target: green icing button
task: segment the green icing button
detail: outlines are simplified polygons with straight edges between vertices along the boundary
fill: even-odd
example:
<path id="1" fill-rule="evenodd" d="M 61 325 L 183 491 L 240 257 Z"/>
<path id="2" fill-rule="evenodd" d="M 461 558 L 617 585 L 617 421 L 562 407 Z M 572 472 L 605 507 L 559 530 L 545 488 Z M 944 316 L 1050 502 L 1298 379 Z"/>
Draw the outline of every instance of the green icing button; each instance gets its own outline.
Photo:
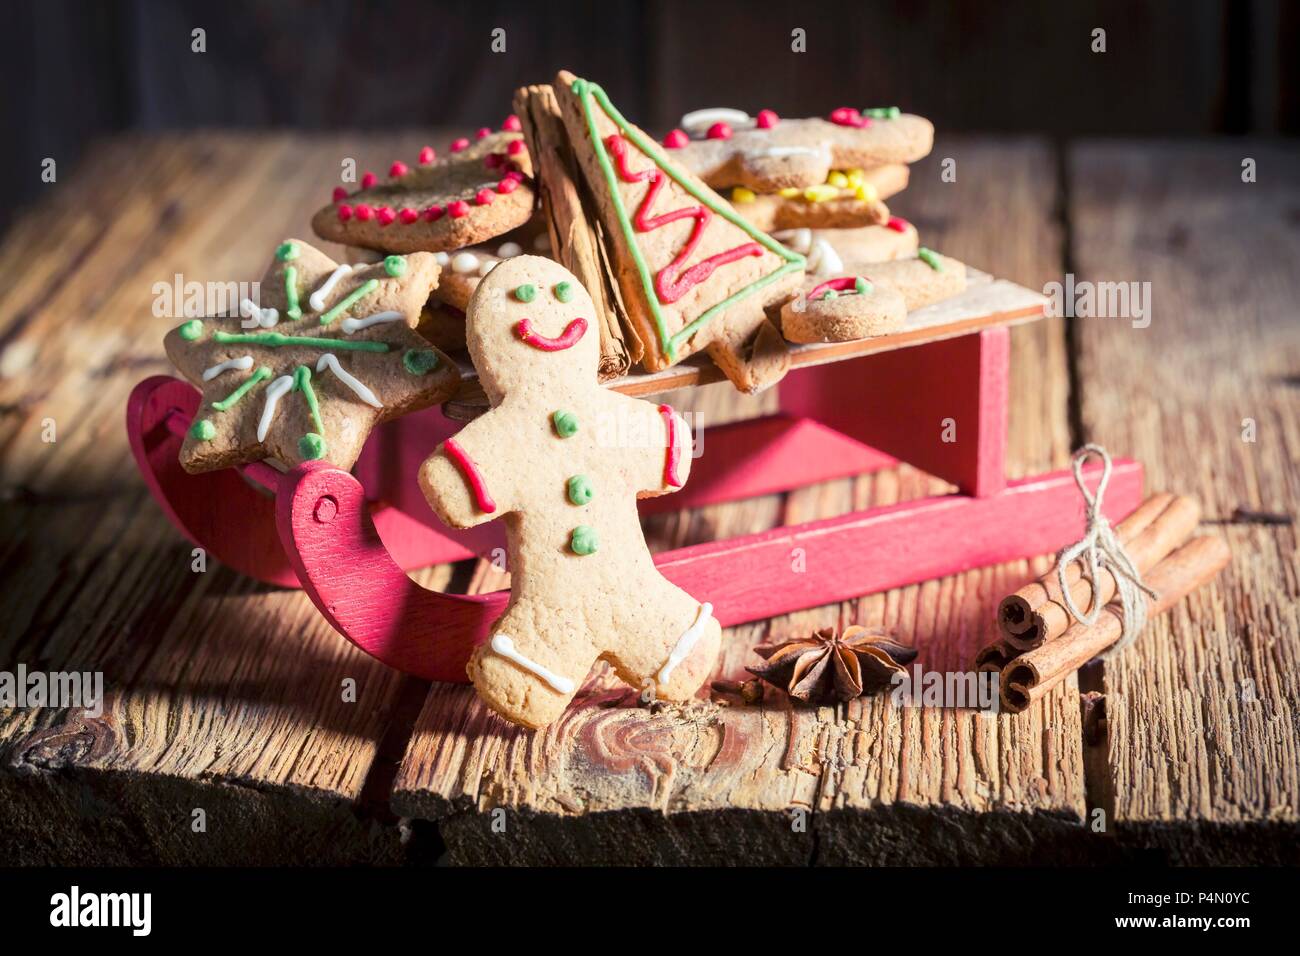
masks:
<path id="1" fill-rule="evenodd" d="M 536 295 L 536 287 L 531 284 L 524 284 L 517 287 L 514 291 L 514 296 L 518 301 L 526 303 L 533 301 Z"/>
<path id="2" fill-rule="evenodd" d="M 918 257 L 935 271 L 943 271 L 943 265 L 937 254 L 928 248 L 924 247 L 920 247 L 917 253 Z"/>
<path id="3" fill-rule="evenodd" d="M 592 483 L 586 475 L 574 475 L 568 479 L 566 486 L 568 499 L 573 505 L 580 506 L 589 503 L 594 495 L 594 489 Z"/>
<path id="4" fill-rule="evenodd" d="M 186 341 L 194 341 L 201 337 L 203 329 L 202 323 L 196 319 L 192 319 L 179 326 L 179 334 L 182 339 Z"/>
<path id="5" fill-rule="evenodd" d="M 316 460 L 321 458 L 325 455 L 327 448 L 325 440 L 321 435 L 314 433 L 307 433 L 300 438 L 298 444 L 298 450 L 304 460 Z"/>
<path id="6" fill-rule="evenodd" d="M 567 303 L 573 298 L 573 288 L 571 283 L 567 281 L 561 281 L 554 286 L 553 291 L 554 296 L 560 303 Z"/>
<path id="7" fill-rule="evenodd" d="M 390 255 L 385 258 L 383 262 L 384 268 L 388 276 L 393 277 L 399 277 L 405 274 L 407 270 L 407 263 L 405 257 L 397 255 Z"/>
<path id="8" fill-rule="evenodd" d="M 189 434 L 195 439 L 199 441 L 209 441 L 216 435 L 216 429 L 211 421 L 204 419 L 196 419 L 189 430 Z"/>
<path id="9" fill-rule="evenodd" d="M 281 261 L 287 262 L 297 258 L 300 254 L 300 249 L 296 243 L 286 241 L 276 248 L 276 257 Z"/>
<path id="10" fill-rule="evenodd" d="M 864 295 L 873 291 L 873 286 L 862 277 L 857 277 L 855 280 L 855 291 L 859 294 Z"/>
<path id="11" fill-rule="evenodd" d="M 439 361 L 437 353 L 430 349 L 409 349 L 403 356 L 403 365 L 410 374 L 417 375 L 423 375 L 438 367 Z"/>
<path id="12" fill-rule="evenodd" d="M 571 533 L 570 548 L 577 555 L 584 556 L 595 553 L 598 547 L 598 538 L 595 530 L 589 526 L 577 526 Z"/>
<path id="13" fill-rule="evenodd" d="M 571 412 L 560 410 L 552 414 L 552 423 L 557 434 L 562 438 L 568 438 L 575 434 L 579 428 L 577 417 Z"/>

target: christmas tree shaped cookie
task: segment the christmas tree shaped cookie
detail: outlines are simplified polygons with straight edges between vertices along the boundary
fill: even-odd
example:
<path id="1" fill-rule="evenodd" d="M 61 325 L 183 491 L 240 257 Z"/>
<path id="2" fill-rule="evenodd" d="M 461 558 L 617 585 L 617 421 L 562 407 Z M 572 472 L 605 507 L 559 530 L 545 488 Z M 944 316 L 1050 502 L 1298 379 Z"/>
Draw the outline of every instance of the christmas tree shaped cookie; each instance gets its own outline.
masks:
<path id="1" fill-rule="evenodd" d="M 321 458 L 345 470 L 352 466 L 374 424 L 447 400 L 459 385 L 460 374 L 452 361 L 412 330 L 440 272 L 432 253 L 390 256 L 377 264 L 340 265 L 302 240 L 288 239 L 279 246 L 260 286 L 259 303 L 244 299 L 237 316 L 189 320 L 167 334 L 164 348 L 177 369 L 204 392 L 202 402 L 182 444 L 179 460 L 188 472 L 202 472 L 272 457 L 288 465 Z"/>
<path id="2" fill-rule="evenodd" d="M 804 259 L 754 227 L 696 176 L 676 165 L 660 146 L 621 115 L 598 85 L 561 71 L 555 85 L 569 139 L 602 220 L 621 291 L 631 319 L 646 348 L 645 364 L 654 371 L 704 349 L 741 391 L 753 392 L 776 382 L 788 368 L 788 355 L 777 331 L 766 319 L 765 308 L 791 297 L 800 284 Z"/>

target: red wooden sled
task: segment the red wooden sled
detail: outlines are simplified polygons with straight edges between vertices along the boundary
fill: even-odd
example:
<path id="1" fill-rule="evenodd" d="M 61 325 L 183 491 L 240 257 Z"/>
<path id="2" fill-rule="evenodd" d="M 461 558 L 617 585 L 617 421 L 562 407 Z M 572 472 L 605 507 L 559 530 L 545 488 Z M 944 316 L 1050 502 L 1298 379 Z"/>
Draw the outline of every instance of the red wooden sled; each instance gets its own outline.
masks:
<path id="1" fill-rule="evenodd" d="M 668 578 L 708 602 L 725 627 L 988 565 L 1049 552 L 1081 537 L 1085 523 L 1080 497 L 1068 469 L 1008 483 L 1002 470 L 1006 443 L 1009 331 L 1003 323 L 1041 315 L 1040 307 L 987 316 L 970 331 L 950 338 L 919 337 L 921 343 L 863 343 L 857 355 L 836 346 L 799 352 L 803 363 L 780 384 L 780 413 L 708 429 L 688 485 L 675 495 L 645 501 L 643 511 L 674 510 L 776 492 L 908 462 L 959 487 L 958 492 L 659 553 L 655 560 Z M 467 656 L 505 607 L 507 592 L 457 596 L 415 585 L 404 570 L 491 553 L 502 545 L 496 524 L 460 533 L 440 526 L 415 484 L 420 462 L 460 425 L 435 408 L 391 422 L 376 431 L 352 474 L 315 462 L 282 472 L 265 463 L 191 476 L 178 465 L 178 449 L 199 401 L 199 392 L 181 380 L 159 375 L 139 383 L 128 402 L 127 425 L 133 452 L 154 496 L 179 530 L 208 553 L 242 573 L 276 585 L 302 586 L 332 625 L 347 639 L 390 666 L 425 679 L 464 682 Z M 1142 499 L 1142 466 L 1121 459 L 1116 464 L 1103 509 L 1113 521 L 1127 515 Z M 641 394 L 659 383 L 651 376 L 627 382 L 625 390 Z M 706 372 L 688 370 L 663 377 L 665 388 Z M 972 327 L 949 323 L 930 335 Z"/>

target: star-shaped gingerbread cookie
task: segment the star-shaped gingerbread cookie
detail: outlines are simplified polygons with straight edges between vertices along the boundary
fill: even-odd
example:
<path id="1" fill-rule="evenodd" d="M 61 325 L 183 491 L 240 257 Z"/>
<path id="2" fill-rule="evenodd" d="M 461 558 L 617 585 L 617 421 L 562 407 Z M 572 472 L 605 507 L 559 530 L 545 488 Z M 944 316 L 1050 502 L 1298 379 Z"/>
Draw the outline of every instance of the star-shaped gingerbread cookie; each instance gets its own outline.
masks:
<path id="1" fill-rule="evenodd" d="M 190 320 L 167 333 L 165 350 L 178 371 L 203 391 L 202 402 L 182 444 L 179 461 L 188 472 L 203 472 L 268 458 L 290 465 L 321 458 L 344 470 L 351 468 L 375 424 L 447 400 L 461 380 L 455 364 L 413 330 L 440 270 L 432 254 L 393 255 L 376 264 L 340 265 L 304 241 L 289 238 L 278 247 L 259 288 L 258 301 L 242 300 L 239 315 Z"/>

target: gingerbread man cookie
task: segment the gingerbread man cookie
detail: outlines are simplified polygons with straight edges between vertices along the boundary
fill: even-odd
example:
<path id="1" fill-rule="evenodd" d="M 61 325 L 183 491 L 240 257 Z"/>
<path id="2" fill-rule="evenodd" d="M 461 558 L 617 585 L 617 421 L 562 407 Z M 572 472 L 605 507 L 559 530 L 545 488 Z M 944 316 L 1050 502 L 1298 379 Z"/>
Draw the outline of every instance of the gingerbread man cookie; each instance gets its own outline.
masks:
<path id="1" fill-rule="evenodd" d="M 351 468 L 374 424 L 447 400 L 458 387 L 461 375 L 452 361 L 407 326 L 415 324 L 439 273 L 433 255 L 390 256 L 378 264 L 340 265 L 304 241 L 289 238 L 279 246 L 260 286 L 260 302 L 242 301 L 241 315 L 189 320 L 167 334 L 164 348 L 177 369 L 204 392 L 202 403 L 181 447 L 180 460 L 186 471 L 201 472 L 273 457 L 288 465 L 322 458 L 343 469 Z"/>
<path id="2" fill-rule="evenodd" d="M 468 662 L 468 673 L 484 702 L 506 718 L 529 727 L 544 727 L 562 713 L 597 660 L 607 660 L 621 679 L 662 699 L 691 698 L 711 671 L 720 643 L 720 628 L 710 608 L 666 580 L 656 569 L 642 535 L 635 499 L 672 492 L 683 485 L 689 474 L 691 438 L 685 421 L 670 409 L 609 391 L 596 384 L 599 338 L 592 322 L 594 303 L 573 275 L 553 261 L 524 255 L 502 262 L 478 285 L 467 315 L 468 348 L 492 407 L 437 449 L 421 468 L 419 481 L 434 511 L 448 525 L 461 529 L 499 518 L 505 519 L 512 587 L 509 606 Z"/>
<path id="3" fill-rule="evenodd" d="M 726 109 L 700 110 L 683 117 L 683 126 L 701 138 L 692 139 L 683 129 L 674 130 L 663 141 L 675 160 L 713 187 L 742 186 L 761 194 L 788 188 L 802 188 L 824 184 L 831 170 L 864 169 L 890 164 L 907 164 L 925 157 L 933 146 L 933 125 L 927 120 L 889 107 L 864 110 L 844 107 L 832 111 L 829 118 L 782 119 L 770 110 L 763 110 L 752 120 L 741 111 Z"/>
<path id="4" fill-rule="evenodd" d="M 315 213 L 311 228 L 323 239 L 390 253 L 452 250 L 483 242 L 524 224 L 532 217 L 535 197 L 531 181 L 532 165 L 516 117 L 510 116 L 502 132 L 480 129 L 475 140 L 461 139 L 453 142 L 449 156 L 439 159 L 431 147 L 423 148 L 415 166 L 395 160 L 383 182 L 371 171 L 363 175 L 360 189 L 350 194 L 342 186 L 335 189 L 333 202 Z"/>

